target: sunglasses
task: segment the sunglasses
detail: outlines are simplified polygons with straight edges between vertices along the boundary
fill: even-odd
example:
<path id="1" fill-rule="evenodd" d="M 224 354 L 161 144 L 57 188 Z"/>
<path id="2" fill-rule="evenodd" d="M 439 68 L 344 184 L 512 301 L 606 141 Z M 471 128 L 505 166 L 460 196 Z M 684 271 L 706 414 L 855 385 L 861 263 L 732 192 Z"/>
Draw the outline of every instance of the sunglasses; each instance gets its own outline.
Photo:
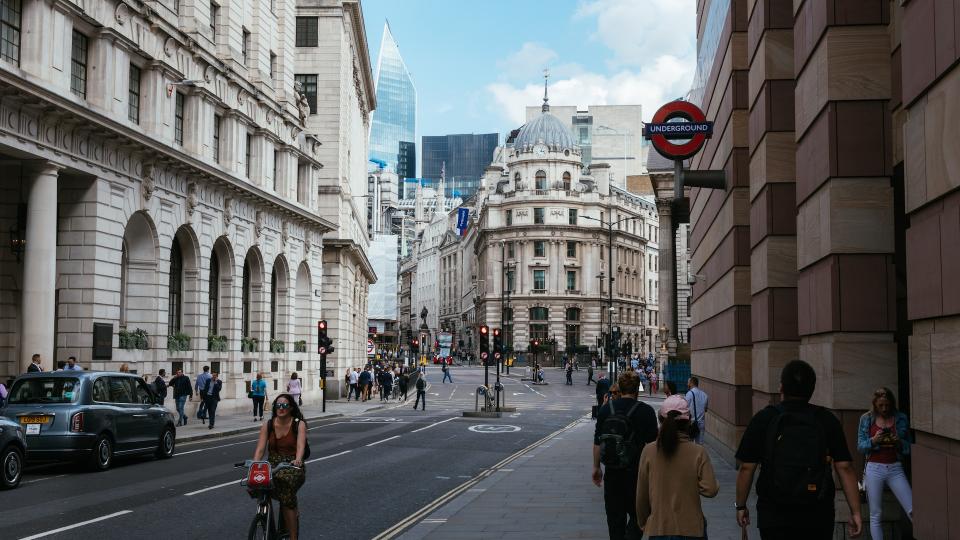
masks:
<path id="1" fill-rule="evenodd" d="M 292 406 L 288 403 L 278 403 L 276 406 L 276 408 L 281 409 L 287 409 L 291 407 Z"/>

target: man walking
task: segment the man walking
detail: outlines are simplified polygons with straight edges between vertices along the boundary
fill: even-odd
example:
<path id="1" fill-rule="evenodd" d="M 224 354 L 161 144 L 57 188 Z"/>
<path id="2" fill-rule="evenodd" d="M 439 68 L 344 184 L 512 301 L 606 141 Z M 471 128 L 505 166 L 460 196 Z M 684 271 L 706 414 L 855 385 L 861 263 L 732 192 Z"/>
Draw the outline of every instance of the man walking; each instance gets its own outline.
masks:
<path id="1" fill-rule="evenodd" d="M 592 361 L 591 363 L 587 369 L 588 376 L 588 380 L 586 384 L 589 386 L 591 382 L 595 383 L 598 382 L 593 379 L 594 374 L 594 369 Z"/>
<path id="2" fill-rule="evenodd" d="M 169 386 L 172 388 L 178 415 L 178 421 L 177 426 L 187 425 L 188 417 L 185 412 L 185 404 L 188 398 L 192 399 L 193 395 L 193 389 L 187 376 L 183 374 L 182 370 L 178 369 L 174 377 L 169 382 Z"/>
<path id="3" fill-rule="evenodd" d="M 164 379 L 165 377 L 165 369 L 160 369 L 157 376 L 153 382 L 153 388 L 159 399 L 159 405 L 164 406 L 164 402 L 166 397 L 168 393 L 167 389 L 167 385 Z"/>
<path id="4" fill-rule="evenodd" d="M 603 488 L 609 536 L 610 540 L 640 539 L 642 534 L 636 513 L 636 491 L 640 454 L 645 444 L 656 440 L 658 432 L 656 414 L 652 407 L 638 400 L 639 377 L 634 371 L 625 371 L 618 376 L 617 384 L 622 395 L 599 408 L 594 437 L 592 478 L 595 485 Z"/>
<path id="5" fill-rule="evenodd" d="M 358 374 L 356 370 L 351 370 L 349 374 L 349 383 L 348 402 L 350 401 L 352 396 L 356 394 L 355 400 L 359 401 L 360 397 L 358 389 Z"/>
<path id="6" fill-rule="evenodd" d="M 830 467 L 831 462 L 839 480 L 849 508 L 848 532 L 851 539 L 860 536 L 862 528 L 860 496 L 850 454 L 840 422 L 832 413 L 824 408 L 808 404 L 816 385 L 815 369 L 802 360 L 793 360 L 782 369 L 780 381 L 781 404 L 764 408 L 752 418 L 742 437 L 736 456 L 741 463 L 736 482 L 736 518 L 742 528 L 750 525 L 750 516 L 746 503 L 757 467 L 761 465 L 757 488 L 757 523 L 762 540 L 828 540 L 834 537 L 834 507 L 835 487 Z"/>
<path id="7" fill-rule="evenodd" d="M 694 440 L 698 444 L 703 444 L 704 431 L 705 425 L 705 414 L 708 409 L 708 395 L 698 387 L 699 380 L 696 376 L 692 376 L 687 380 L 688 390 L 685 396 L 688 406 L 691 412 L 691 425 L 696 425 L 698 428 L 692 428 L 695 434 Z"/>
<path id="8" fill-rule="evenodd" d="M 573 371 L 573 366 L 571 362 L 567 362 L 566 367 L 566 385 L 573 385 L 572 377 Z"/>
<path id="9" fill-rule="evenodd" d="M 450 373 L 450 368 L 447 364 L 445 360 L 444 360 L 442 365 L 443 377 L 442 383 L 445 383 L 449 379 L 451 383 L 453 383 L 451 374 Z"/>
<path id="10" fill-rule="evenodd" d="M 611 381 L 607 378 L 603 372 L 600 373 L 596 382 L 596 393 L 597 403 L 598 407 L 603 404 L 603 400 L 606 395 L 610 390 L 611 385 Z"/>
<path id="11" fill-rule="evenodd" d="M 360 392 L 362 396 L 362 401 L 366 401 L 369 397 L 369 389 L 372 382 L 372 375 L 370 372 L 369 368 L 365 368 L 360 374 L 358 379 L 358 383 L 360 388 Z"/>
<path id="12" fill-rule="evenodd" d="M 418 379 L 416 385 L 417 394 L 415 404 L 413 408 L 415 410 L 420 403 L 422 398 L 422 410 L 426 411 L 425 410 L 426 394 L 425 390 L 426 386 L 425 378 L 421 375 Z"/>
<path id="13" fill-rule="evenodd" d="M 203 396 L 204 403 L 206 404 L 206 411 L 209 418 L 209 425 L 208 429 L 214 429 L 216 411 L 220 398 L 220 394 L 222 387 L 222 382 L 218 378 L 218 372 L 212 372 L 207 382 Z"/>
<path id="14" fill-rule="evenodd" d="M 207 413 L 207 401 L 205 398 L 207 384 L 211 378 L 209 366 L 203 366 L 201 374 L 197 376 L 195 388 L 197 390 L 200 402 L 196 414 L 198 419 L 202 420 L 202 423 L 206 423 Z"/>

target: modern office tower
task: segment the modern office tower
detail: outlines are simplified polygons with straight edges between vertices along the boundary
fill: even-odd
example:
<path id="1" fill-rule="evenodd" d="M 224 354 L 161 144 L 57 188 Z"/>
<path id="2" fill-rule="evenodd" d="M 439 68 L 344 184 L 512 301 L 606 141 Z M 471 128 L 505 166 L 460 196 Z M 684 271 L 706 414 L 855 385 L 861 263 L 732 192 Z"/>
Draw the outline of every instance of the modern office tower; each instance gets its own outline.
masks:
<path id="1" fill-rule="evenodd" d="M 421 177 L 435 180 L 440 178 L 441 171 L 445 166 L 446 188 L 446 196 L 467 199 L 475 193 L 484 174 L 484 168 L 490 164 L 494 153 L 498 145 L 499 138 L 497 133 L 486 134 L 462 134 L 439 136 L 423 136 L 421 143 Z"/>
<path id="2" fill-rule="evenodd" d="M 400 173 L 400 162 L 401 146 L 414 145 L 416 128 L 417 100 L 417 92 L 411 75 L 404 62 L 388 22 L 386 22 L 384 28 L 377 65 L 375 86 L 377 101 L 377 109 L 373 112 L 369 146 L 369 158 L 383 161 L 393 170 Z M 404 165 L 404 172 L 410 176 L 415 176 L 415 158 L 411 172 L 409 160 Z M 413 152 L 403 151 L 404 155 L 415 155 L 415 148 Z"/>
<path id="3" fill-rule="evenodd" d="M 399 179 L 416 178 L 416 166 L 417 162 L 416 153 L 416 143 L 409 141 L 400 141 L 399 145 L 398 162 L 396 172 Z"/>

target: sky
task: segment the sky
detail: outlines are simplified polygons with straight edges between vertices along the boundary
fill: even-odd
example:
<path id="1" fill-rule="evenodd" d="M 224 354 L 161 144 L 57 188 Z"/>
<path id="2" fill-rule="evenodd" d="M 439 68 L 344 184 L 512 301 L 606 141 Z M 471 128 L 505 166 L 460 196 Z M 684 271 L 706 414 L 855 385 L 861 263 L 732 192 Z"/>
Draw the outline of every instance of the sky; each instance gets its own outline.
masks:
<path id="1" fill-rule="evenodd" d="M 418 91 L 418 136 L 463 133 L 506 133 L 524 124 L 525 106 L 542 104 L 544 67 L 550 69 L 549 94 L 551 105 L 641 104 L 646 121 L 660 105 L 688 93 L 696 66 L 695 0 L 361 0 L 374 71 L 385 20 L 389 20 L 392 31 Z"/>

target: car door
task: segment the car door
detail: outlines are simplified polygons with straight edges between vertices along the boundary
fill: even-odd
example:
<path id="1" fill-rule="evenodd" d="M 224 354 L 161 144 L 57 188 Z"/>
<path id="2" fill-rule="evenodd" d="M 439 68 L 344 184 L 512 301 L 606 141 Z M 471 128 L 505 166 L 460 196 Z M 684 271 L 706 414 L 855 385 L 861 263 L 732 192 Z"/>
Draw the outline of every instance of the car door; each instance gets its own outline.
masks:
<path id="1" fill-rule="evenodd" d="M 137 377 L 130 379 L 135 386 L 135 399 L 140 410 L 135 416 L 138 441 L 137 439 L 138 448 L 155 447 L 158 443 L 163 425 L 163 410 L 154 403 L 155 397 L 142 379 Z"/>
<path id="2" fill-rule="evenodd" d="M 134 415 L 143 413 L 135 402 L 134 393 L 135 386 L 131 382 L 132 377 L 118 376 L 109 376 L 111 402 L 115 409 L 115 435 L 117 451 L 123 452 L 135 448 L 138 442 L 137 425 L 139 418 Z"/>

